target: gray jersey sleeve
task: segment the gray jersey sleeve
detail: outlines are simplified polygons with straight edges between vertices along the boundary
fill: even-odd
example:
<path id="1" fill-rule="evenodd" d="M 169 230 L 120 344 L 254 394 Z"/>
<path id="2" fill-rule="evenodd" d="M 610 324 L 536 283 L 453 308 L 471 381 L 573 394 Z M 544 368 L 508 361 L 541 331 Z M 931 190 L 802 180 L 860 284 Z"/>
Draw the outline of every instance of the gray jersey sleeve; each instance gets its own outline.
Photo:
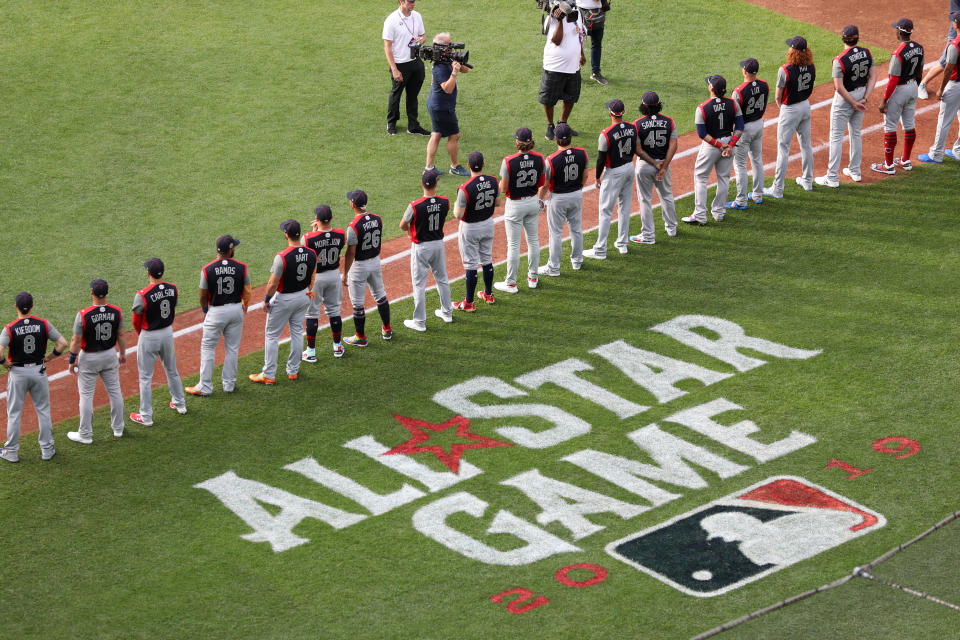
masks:
<path id="1" fill-rule="evenodd" d="M 843 78 L 843 70 L 839 60 L 834 58 L 832 65 L 832 78 Z"/>
<path id="2" fill-rule="evenodd" d="M 283 275 L 284 267 L 284 263 L 282 258 L 278 253 L 275 257 L 270 269 L 270 273 L 279 277 Z"/>
<path id="3" fill-rule="evenodd" d="M 900 60 L 898 56 L 895 55 L 891 57 L 889 67 L 889 75 L 894 76 L 900 76 L 902 72 L 902 66 Z"/>
<path id="4" fill-rule="evenodd" d="M 55 342 L 60 339 L 62 335 L 53 325 L 48 322 L 48 339 L 53 342 Z"/>
<path id="5" fill-rule="evenodd" d="M 408 223 L 412 221 L 414 214 L 414 210 L 412 206 L 408 204 L 408 205 L 404 212 L 402 219 Z"/>
<path id="6" fill-rule="evenodd" d="M 4 327 L 0 332 L 0 348 L 4 348 L 10 345 L 10 337 L 8 329 Z"/>
<path id="7" fill-rule="evenodd" d="M 778 71 L 777 79 L 776 83 L 776 87 L 781 88 L 786 87 L 786 82 L 787 78 L 785 69 L 781 66 Z"/>
<path id="8" fill-rule="evenodd" d="M 705 120 L 704 118 L 703 111 L 699 106 L 695 110 L 695 124 L 699 125 L 700 124 L 705 124 Z"/>
<path id="9" fill-rule="evenodd" d="M 546 184 L 549 184 L 552 178 L 552 170 L 551 165 L 549 161 L 544 161 L 544 179 Z"/>
<path id="10" fill-rule="evenodd" d="M 352 226 L 347 226 L 346 231 L 346 242 L 348 246 L 353 246 L 358 245 L 358 238 L 356 232 Z"/>
<path id="11" fill-rule="evenodd" d="M 947 64 L 957 64 L 960 57 L 960 51 L 957 46 L 951 43 L 947 48 L 946 55 L 946 60 Z"/>
<path id="12" fill-rule="evenodd" d="M 466 208 L 467 206 L 467 201 L 465 192 L 461 189 L 458 189 L 457 196 L 455 203 L 455 207 Z"/>
<path id="13" fill-rule="evenodd" d="M 505 179 L 509 179 L 509 174 L 506 159 L 504 159 L 501 163 L 499 174 L 501 178 Z"/>
<path id="14" fill-rule="evenodd" d="M 73 335 L 82 335 L 83 331 L 82 316 L 80 312 L 78 312 L 75 318 L 72 331 Z"/>
<path id="15" fill-rule="evenodd" d="M 134 298 L 133 305 L 132 309 L 134 313 L 141 314 L 145 309 L 145 301 L 138 291 Z"/>
<path id="16" fill-rule="evenodd" d="M 608 145 L 606 136 L 601 133 L 598 138 L 598 151 L 608 151 Z"/>
<path id="17" fill-rule="evenodd" d="M 205 270 L 201 269 L 199 288 L 202 290 L 208 290 L 209 288 Z"/>

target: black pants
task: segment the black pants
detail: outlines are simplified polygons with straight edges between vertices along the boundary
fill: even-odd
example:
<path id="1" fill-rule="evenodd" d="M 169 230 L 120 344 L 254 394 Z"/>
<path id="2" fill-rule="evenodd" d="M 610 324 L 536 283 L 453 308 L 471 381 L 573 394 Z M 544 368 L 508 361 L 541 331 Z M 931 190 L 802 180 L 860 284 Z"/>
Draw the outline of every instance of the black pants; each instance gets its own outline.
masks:
<path id="1" fill-rule="evenodd" d="M 588 28 L 587 32 L 591 40 L 591 70 L 593 74 L 599 74 L 601 70 L 602 42 L 604 32 L 605 20 L 605 12 L 599 13 L 599 20 L 594 21 L 591 27 L 589 19 L 590 15 L 601 10 L 597 9 L 581 9 L 580 11 L 585 23 Z"/>
<path id="2" fill-rule="evenodd" d="M 406 90 L 406 111 L 408 123 L 408 129 L 415 129 L 420 127 L 418 116 L 418 97 L 425 78 L 424 63 L 418 58 L 408 62 L 398 63 L 397 67 L 402 75 L 402 80 L 398 82 L 391 75 L 392 87 L 389 97 L 387 119 L 388 126 L 395 127 L 400 116 L 399 111 L 401 94 Z"/>

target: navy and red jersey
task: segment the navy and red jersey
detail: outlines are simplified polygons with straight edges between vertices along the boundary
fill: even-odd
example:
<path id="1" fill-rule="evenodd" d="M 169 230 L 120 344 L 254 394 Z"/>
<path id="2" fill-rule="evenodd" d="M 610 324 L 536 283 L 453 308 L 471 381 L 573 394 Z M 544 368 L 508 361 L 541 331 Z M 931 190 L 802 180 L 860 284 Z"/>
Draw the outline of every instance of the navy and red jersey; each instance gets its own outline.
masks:
<path id="1" fill-rule="evenodd" d="M 116 344 L 122 321 L 122 311 L 114 305 L 105 304 L 101 305 L 92 305 L 79 311 L 82 325 L 81 348 L 87 352 L 98 352 L 112 349 Z"/>
<path id="2" fill-rule="evenodd" d="M 556 193 L 571 193 L 582 189 L 583 177 L 588 165 L 588 156 L 586 150 L 582 148 L 571 147 L 566 149 L 556 151 L 547 158 L 550 168 L 549 191 Z"/>
<path id="3" fill-rule="evenodd" d="M 922 80 L 924 63 L 924 50 L 921 45 L 913 41 L 902 42 L 894 52 L 891 62 L 890 75 L 899 75 L 898 85 L 906 84 L 913 79 L 919 84 Z"/>
<path id="4" fill-rule="evenodd" d="M 220 258 L 209 263 L 202 268 L 207 285 L 210 306 L 220 306 L 242 302 L 242 295 L 247 279 L 247 265 L 234 259 Z"/>
<path id="5" fill-rule="evenodd" d="M 357 238 L 355 260 L 361 261 L 379 256 L 381 247 L 381 238 L 383 225 L 380 217 L 370 212 L 357 215 L 349 225 Z"/>
<path id="6" fill-rule="evenodd" d="M 869 73 L 873 63 L 872 55 L 869 49 L 859 46 L 849 48 L 835 58 L 842 72 L 842 82 L 844 87 L 848 92 L 863 87 L 868 83 Z"/>
<path id="7" fill-rule="evenodd" d="M 440 240 L 444 237 L 443 226 L 450 208 L 449 199 L 443 196 L 425 196 L 410 203 L 410 207 L 414 213 L 410 222 L 409 233 L 412 242 L 417 243 Z"/>
<path id="8" fill-rule="evenodd" d="M 306 289 L 310 284 L 312 276 L 316 269 L 317 257 L 312 249 L 301 246 L 289 246 L 277 254 L 283 260 L 283 270 L 277 289 L 278 293 L 294 293 Z"/>
<path id="9" fill-rule="evenodd" d="M 712 97 L 697 106 L 708 134 L 717 140 L 731 136 L 734 130 L 737 111 L 737 106 L 733 99 L 725 97 Z"/>
<path id="10" fill-rule="evenodd" d="M 610 126 L 602 131 L 601 135 L 606 138 L 606 153 L 605 168 L 615 168 L 631 162 L 635 154 L 637 137 L 637 132 L 632 123 L 622 122 Z"/>
<path id="11" fill-rule="evenodd" d="M 675 129 L 675 123 L 672 118 L 657 114 L 644 116 L 633 122 L 638 134 L 638 144 L 641 149 L 655 160 L 662 160 L 666 159 L 671 138 Z"/>
<path id="12" fill-rule="evenodd" d="M 519 199 L 535 195 L 545 181 L 544 169 L 545 159 L 540 153 L 530 151 L 526 152 L 518 152 L 503 159 L 508 171 L 506 195 L 511 199 Z"/>
<path id="13" fill-rule="evenodd" d="M 333 229 L 325 231 L 321 230 L 308 233 L 304 235 L 305 245 L 313 250 L 317 257 L 317 273 L 335 270 L 339 268 L 341 252 L 346 242 L 346 235 L 343 229 Z"/>
<path id="14" fill-rule="evenodd" d="M 763 117 L 768 102 L 769 94 L 769 88 L 768 83 L 762 80 L 757 79 L 743 83 L 736 88 L 733 93 L 736 97 L 735 100 L 739 102 L 744 122 L 747 123 L 759 120 Z"/>
<path id="15" fill-rule="evenodd" d="M 790 65 L 784 65 L 780 68 L 784 71 L 786 83 L 785 84 L 782 103 L 789 105 L 799 103 L 809 99 L 812 92 L 816 75 L 815 65 L 804 66 Z"/>
<path id="16" fill-rule="evenodd" d="M 466 201 L 466 205 L 463 220 L 469 223 L 481 222 L 488 219 L 493 215 L 499 193 L 499 186 L 497 180 L 492 176 L 482 174 L 471 179 L 460 186 L 459 191 L 463 192 Z"/>
<path id="17" fill-rule="evenodd" d="M 172 325 L 175 315 L 175 309 L 178 298 L 178 291 L 176 286 L 167 282 L 162 282 L 143 288 L 138 293 L 144 301 L 144 310 L 142 314 L 143 321 L 142 328 L 151 331 L 168 327 Z"/>
<path id="18" fill-rule="evenodd" d="M 11 363 L 19 365 L 26 364 L 41 364 L 44 359 L 50 332 L 49 324 L 46 320 L 31 316 L 9 323 L 5 328 L 9 338 L 9 359 Z"/>

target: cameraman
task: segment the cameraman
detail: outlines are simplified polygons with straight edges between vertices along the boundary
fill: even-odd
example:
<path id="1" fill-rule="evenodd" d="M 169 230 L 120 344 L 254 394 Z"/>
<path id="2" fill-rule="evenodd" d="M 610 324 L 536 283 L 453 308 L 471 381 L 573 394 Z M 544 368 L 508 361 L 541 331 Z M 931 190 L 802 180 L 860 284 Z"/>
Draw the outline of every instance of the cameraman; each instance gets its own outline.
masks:
<path id="1" fill-rule="evenodd" d="M 574 105 L 579 99 L 581 87 L 580 67 L 586 62 L 582 44 L 587 33 L 581 15 L 571 0 L 563 0 L 556 3 L 551 13 L 543 57 L 543 71 L 540 88 L 539 101 L 544 107 L 548 125 L 545 139 L 554 140 L 554 107 L 558 100 L 563 102 L 559 123 L 567 123 Z M 572 136 L 578 135 L 577 131 L 571 129 Z"/>
<path id="2" fill-rule="evenodd" d="M 458 163 L 458 145 L 460 134 L 456 113 L 457 87 L 458 73 L 466 73 L 470 70 L 454 59 L 450 62 L 434 62 L 432 73 L 432 81 L 427 103 L 432 121 L 432 131 L 427 146 L 425 171 L 434 169 L 434 160 L 441 138 L 448 138 L 446 146 L 450 159 L 450 173 L 454 175 L 467 176 L 471 174 Z M 438 33 L 433 40 L 434 46 L 448 46 L 452 43 L 449 33 Z"/>
<path id="3" fill-rule="evenodd" d="M 407 132 L 412 134 L 429 135 L 428 131 L 421 126 L 418 119 L 418 98 L 425 76 L 423 61 L 411 53 L 410 45 L 421 44 L 425 41 L 425 30 L 421 15 L 414 10 L 415 0 L 398 0 L 400 6 L 385 19 L 382 32 L 385 55 L 390 68 L 392 79 L 392 86 L 388 102 L 387 129 L 388 135 L 396 135 L 401 94 L 406 90 L 406 112 L 408 123 Z"/>

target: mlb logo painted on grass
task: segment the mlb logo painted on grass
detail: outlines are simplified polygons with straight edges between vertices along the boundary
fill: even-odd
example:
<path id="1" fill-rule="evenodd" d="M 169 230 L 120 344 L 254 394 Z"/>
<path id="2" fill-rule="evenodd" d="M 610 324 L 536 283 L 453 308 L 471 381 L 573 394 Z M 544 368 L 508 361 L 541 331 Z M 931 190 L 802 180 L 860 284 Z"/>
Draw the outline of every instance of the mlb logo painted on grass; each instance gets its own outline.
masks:
<path id="1" fill-rule="evenodd" d="M 707 597 L 723 594 L 882 527 L 887 523 L 882 515 L 824 488 L 797 477 L 777 476 L 766 480 L 667 521 L 609 544 L 606 549 L 610 555 L 656 578 L 688 595 Z"/>

